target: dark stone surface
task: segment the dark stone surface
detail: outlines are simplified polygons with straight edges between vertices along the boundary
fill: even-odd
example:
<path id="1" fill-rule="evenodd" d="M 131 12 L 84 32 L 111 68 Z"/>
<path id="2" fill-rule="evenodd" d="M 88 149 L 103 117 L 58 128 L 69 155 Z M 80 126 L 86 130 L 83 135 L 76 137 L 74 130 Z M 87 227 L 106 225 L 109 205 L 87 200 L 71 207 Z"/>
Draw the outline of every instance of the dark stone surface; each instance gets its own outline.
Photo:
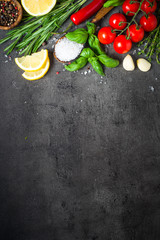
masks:
<path id="1" fill-rule="evenodd" d="M 12 55 L 12 60 L 7 62 L 3 52 L 5 45 L 0 46 L 0 235 L 0 239 L 5 240 L 160 240 L 160 67 L 154 63 L 150 72 L 144 74 L 137 69 L 132 73 L 124 71 L 122 64 L 117 69 L 105 69 L 106 77 L 102 78 L 93 72 L 86 74 L 82 74 L 87 68 L 76 73 L 63 72 L 64 66 L 52 59 L 51 67 L 47 75 L 39 81 L 31 82 L 25 80 L 21 77 L 22 71 L 14 64 L 14 57 L 18 56 L 15 51 Z M 0 32 L 1 37 L 5 32 Z M 44 47 L 51 47 L 51 44 Z M 56 75 L 57 70 L 60 74 Z"/>

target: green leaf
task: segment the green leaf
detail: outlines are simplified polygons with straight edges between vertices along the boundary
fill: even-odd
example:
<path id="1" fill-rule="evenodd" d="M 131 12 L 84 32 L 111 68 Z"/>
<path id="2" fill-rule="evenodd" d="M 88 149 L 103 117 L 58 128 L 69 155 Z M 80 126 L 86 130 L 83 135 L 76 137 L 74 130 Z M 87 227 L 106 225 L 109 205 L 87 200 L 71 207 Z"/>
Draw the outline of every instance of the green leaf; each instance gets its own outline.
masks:
<path id="1" fill-rule="evenodd" d="M 87 22 L 88 33 L 90 34 L 94 34 L 96 31 L 96 25 L 93 23 Z"/>
<path id="2" fill-rule="evenodd" d="M 77 29 L 75 31 L 67 33 L 65 36 L 70 40 L 81 44 L 85 44 L 87 41 L 88 37 L 88 33 L 85 29 L 81 28 Z"/>
<path id="3" fill-rule="evenodd" d="M 124 0 L 109 0 L 105 3 L 104 3 L 103 7 L 107 7 L 105 8 L 112 6 L 119 6 L 123 4 Z"/>
<path id="4" fill-rule="evenodd" d="M 106 67 L 113 68 L 118 66 L 119 64 L 119 60 L 114 60 L 116 59 L 111 58 L 104 53 L 98 56 L 99 61 L 105 65 Z"/>
<path id="5" fill-rule="evenodd" d="M 88 59 L 84 57 L 80 57 L 74 61 L 70 64 L 69 65 L 65 65 L 65 69 L 72 72 L 73 71 L 74 71 L 78 70 L 82 68 L 87 64 L 88 60 Z"/>
<path id="6" fill-rule="evenodd" d="M 88 59 L 88 60 L 91 64 L 93 68 L 99 75 L 104 76 L 106 75 L 104 73 L 101 65 L 97 58 L 98 57 L 92 57 Z"/>
<path id="7" fill-rule="evenodd" d="M 100 43 L 97 37 L 98 36 L 96 36 L 92 34 L 91 34 L 88 39 L 89 46 L 90 46 L 97 55 L 103 54 L 104 52 L 101 47 Z"/>
<path id="8" fill-rule="evenodd" d="M 95 53 L 89 48 L 84 48 L 81 53 L 80 56 L 87 58 L 94 57 L 95 55 Z"/>

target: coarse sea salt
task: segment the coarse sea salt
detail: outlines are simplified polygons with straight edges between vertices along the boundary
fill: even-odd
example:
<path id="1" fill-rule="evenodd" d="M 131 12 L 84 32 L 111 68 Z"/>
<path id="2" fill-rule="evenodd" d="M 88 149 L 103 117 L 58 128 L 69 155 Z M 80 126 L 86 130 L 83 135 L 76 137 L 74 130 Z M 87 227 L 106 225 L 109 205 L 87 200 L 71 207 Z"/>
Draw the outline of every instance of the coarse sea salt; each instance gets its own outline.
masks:
<path id="1" fill-rule="evenodd" d="M 155 90 L 153 86 L 149 86 L 149 88 L 153 93 L 154 91 Z"/>
<path id="2" fill-rule="evenodd" d="M 81 52 L 83 48 L 83 44 L 81 44 L 71 41 L 65 37 L 59 40 L 58 41 L 55 45 L 55 49 L 54 49 L 56 57 L 61 61 L 70 61 L 75 59 Z"/>

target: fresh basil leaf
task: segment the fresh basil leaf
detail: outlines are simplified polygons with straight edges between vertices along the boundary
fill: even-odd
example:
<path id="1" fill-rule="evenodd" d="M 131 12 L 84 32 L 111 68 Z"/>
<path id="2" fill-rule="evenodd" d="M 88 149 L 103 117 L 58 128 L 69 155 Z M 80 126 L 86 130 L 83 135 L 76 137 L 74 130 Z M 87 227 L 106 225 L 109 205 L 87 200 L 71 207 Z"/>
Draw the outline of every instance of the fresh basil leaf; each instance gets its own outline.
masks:
<path id="1" fill-rule="evenodd" d="M 88 60 L 91 64 L 93 68 L 99 75 L 104 76 L 106 75 L 104 73 L 101 65 L 97 58 L 98 57 L 92 57 L 88 59 Z"/>
<path id="2" fill-rule="evenodd" d="M 100 43 L 97 37 L 98 36 L 96 36 L 92 34 L 91 34 L 88 39 L 89 46 L 90 46 L 97 55 L 103 54 L 104 52 L 101 47 Z"/>
<path id="3" fill-rule="evenodd" d="M 104 53 L 98 56 L 99 61 L 105 65 L 106 67 L 113 68 L 118 66 L 119 64 L 119 60 L 118 60 L 111 58 Z"/>
<path id="4" fill-rule="evenodd" d="M 88 30 L 89 35 L 90 34 L 94 34 L 96 31 L 96 25 L 94 23 L 88 22 L 87 21 L 87 25 L 86 23 Z"/>
<path id="5" fill-rule="evenodd" d="M 88 34 L 87 30 L 86 30 L 82 28 L 78 28 L 80 29 L 76 29 L 75 31 L 67 33 L 65 36 L 70 40 L 81 44 L 85 44 L 86 43 L 88 38 Z"/>
<path id="6" fill-rule="evenodd" d="M 108 0 L 108 1 L 104 3 L 103 7 L 107 7 L 105 8 L 112 6 L 119 6 L 123 4 L 124 0 Z"/>
<path id="7" fill-rule="evenodd" d="M 82 68 L 87 64 L 88 60 L 88 59 L 84 57 L 80 57 L 74 61 L 70 64 L 69 65 L 65 65 L 65 69 L 72 72 L 73 71 L 74 71 L 78 70 Z"/>
<path id="8" fill-rule="evenodd" d="M 80 56 L 87 58 L 94 57 L 95 55 L 95 53 L 89 48 L 84 48 L 81 53 Z"/>

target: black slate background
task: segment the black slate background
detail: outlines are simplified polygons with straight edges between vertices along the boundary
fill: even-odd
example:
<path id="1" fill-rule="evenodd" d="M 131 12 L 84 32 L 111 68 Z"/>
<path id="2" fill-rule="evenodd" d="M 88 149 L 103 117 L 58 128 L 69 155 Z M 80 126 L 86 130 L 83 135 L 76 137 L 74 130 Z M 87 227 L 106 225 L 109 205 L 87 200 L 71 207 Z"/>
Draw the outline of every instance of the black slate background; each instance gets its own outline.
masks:
<path id="1" fill-rule="evenodd" d="M 63 65 L 55 61 L 50 52 L 51 68 L 42 80 L 30 82 L 21 78 L 22 71 L 14 64 L 14 57 L 19 56 L 15 51 L 12 55 L 12 61 L 8 60 L 3 52 L 5 44 L 0 47 L 0 239 L 5 240 L 160 240 L 160 67 L 154 62 L 151 70 L 147 73 L 142 73 L 137 69 L 131 73 L 124 71 L 122 64 L 117 69 L 105 69 L 106 77 L 102 78 L 92 71 L 85 75 L 86 68 L 76 73 L 65 72 Z M 134 54 L 135 47 L 131 52 L 135 60 L 138 55 Z M 51 45 L 45 46 L 53 51 Z M 0 31 L 0 36 L 4 36 L 4 32 Z M 119 56 L 121 61 L 124 56 Z"/>

